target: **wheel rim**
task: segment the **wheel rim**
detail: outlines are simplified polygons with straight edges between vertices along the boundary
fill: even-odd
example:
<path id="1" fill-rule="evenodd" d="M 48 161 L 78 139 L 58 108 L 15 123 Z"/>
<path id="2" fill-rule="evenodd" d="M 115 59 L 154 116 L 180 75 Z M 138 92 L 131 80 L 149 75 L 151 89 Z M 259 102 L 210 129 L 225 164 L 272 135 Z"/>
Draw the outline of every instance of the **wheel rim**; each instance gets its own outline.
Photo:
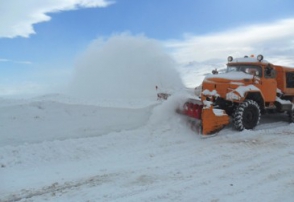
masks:
<path id="1" fill-rule="evenodd" d="M 257 113 L 256 109 L 252 107 L 249 107 L 244 111 L 243 116 L 243 120 L 244 128 L 252 128 L 252 126 L 255 126 L 257 121 Z"/>

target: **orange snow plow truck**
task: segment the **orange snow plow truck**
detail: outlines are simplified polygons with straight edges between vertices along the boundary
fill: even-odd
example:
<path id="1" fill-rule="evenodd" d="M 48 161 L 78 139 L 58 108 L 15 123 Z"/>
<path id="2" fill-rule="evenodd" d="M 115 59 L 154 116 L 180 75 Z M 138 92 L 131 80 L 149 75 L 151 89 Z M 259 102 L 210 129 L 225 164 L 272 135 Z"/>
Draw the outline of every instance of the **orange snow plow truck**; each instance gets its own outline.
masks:
<path id="1" fill-rule="evenodd" d="M 262 113 L 284 113 L 288 115 L 290 122 L 294 122 L 294 68 L 285 67 L 272 64 L 263 59 L 262 54 L 255 58 L 254 56 L 234 59 L 233 57 L 229 56 L 227 66 L 226 73 L 219 74 L 214 70 L 212 75 L 207 76 L 202 83 L 202 89 L 198 99 L 194 98 L 188 100 L 178 111 L 178 112 L 194 119 L 200 119 L 201 133 L 205 135 L 213 133 L 220 130 L 232 121 L 233 125 L 235 129 L 241 131 L 245 129 L 253 129 L 259 122 Z"/>

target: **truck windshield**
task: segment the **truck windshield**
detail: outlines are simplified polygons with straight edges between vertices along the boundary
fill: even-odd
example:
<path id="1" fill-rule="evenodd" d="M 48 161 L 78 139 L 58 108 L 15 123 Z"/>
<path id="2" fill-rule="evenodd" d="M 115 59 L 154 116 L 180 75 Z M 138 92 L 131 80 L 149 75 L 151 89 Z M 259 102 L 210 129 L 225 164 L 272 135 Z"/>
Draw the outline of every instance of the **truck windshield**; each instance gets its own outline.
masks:
<path id="1" fill-rule="evenodd" d="M 262 76 L 262 70 L 260 66 L 248 65 L 237 65 L 239 66 L 235 65 L 237 66 L 227 66 L 227 72 L 245 72 L 243 73 L 254 75 L 260 77 Z"/>

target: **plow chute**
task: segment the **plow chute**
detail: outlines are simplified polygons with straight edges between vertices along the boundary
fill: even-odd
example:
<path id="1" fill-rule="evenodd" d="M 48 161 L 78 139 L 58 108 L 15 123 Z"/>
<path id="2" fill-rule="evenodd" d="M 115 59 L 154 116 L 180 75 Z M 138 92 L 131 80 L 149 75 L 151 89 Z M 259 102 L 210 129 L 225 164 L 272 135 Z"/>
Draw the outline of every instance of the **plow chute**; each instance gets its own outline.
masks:
<path id="1" fill-rule="evenodd" d="M 210 134 L 211 134 L 220 130 L 228 124 L 229 124 L 230 119 L 229 117 L 224 110 L 220 109 L 215 109 L 212 105 L 208 104 L 204 104 L 202 101 L 194 99 L 190 99 L 184 104 L 183 109 L 178 109 L 177 112 L 193 119 L 196 119 L 201 121 L 201 133 L 205 135 Z"/>

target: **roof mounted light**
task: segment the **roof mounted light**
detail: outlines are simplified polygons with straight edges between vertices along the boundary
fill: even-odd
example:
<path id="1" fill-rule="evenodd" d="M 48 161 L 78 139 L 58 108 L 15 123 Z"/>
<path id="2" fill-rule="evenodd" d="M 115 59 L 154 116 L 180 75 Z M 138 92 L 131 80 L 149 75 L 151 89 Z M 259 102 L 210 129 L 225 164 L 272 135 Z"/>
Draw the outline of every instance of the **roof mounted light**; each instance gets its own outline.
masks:
<path id="1" fill-rule="evenodd" d="M 264 60 L 263 59 L 263 54 L 262 56 L 261 54 L 257 56 L 257 60 L 260 61 Z"/>
<path id="2" fill-rule="evenodd" d="M 233 57 L 231 56 L 228 57 L 228 62 L 232 62 L 233 61 Z"/>

